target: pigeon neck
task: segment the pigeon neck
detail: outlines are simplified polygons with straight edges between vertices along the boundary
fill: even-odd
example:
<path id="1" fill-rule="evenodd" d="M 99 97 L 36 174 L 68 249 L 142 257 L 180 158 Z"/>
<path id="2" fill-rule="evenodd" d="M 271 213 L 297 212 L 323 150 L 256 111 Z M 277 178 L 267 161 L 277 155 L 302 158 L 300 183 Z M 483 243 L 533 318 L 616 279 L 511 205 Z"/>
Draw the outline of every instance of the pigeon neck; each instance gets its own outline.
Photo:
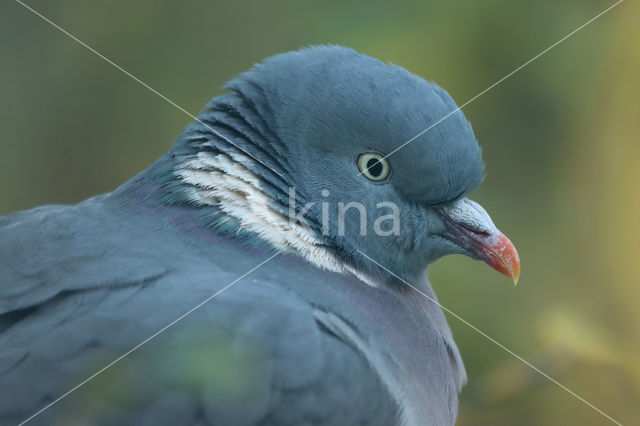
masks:
<path id="1" fill-rule="evenodd" d="M 289 211 L 290 206 L 284 203 L 276 189 L 246 166 L 251 160 L 241 155 L 205 152 L 201 151 L 176 165 L 174 173 L 184 186 L 192 205 L 198 206 L 206 212 L 204 216 L 211 221 L 205 225 L 239 238 L 256 237 L 279 250 L 296 253 L 318 267 L 340 273 L 355 275 L 367 284 L 374 285 L 372 281 L 342 261 L 324 245 L 312 221 L 304 223 L 295 219 Z"/>

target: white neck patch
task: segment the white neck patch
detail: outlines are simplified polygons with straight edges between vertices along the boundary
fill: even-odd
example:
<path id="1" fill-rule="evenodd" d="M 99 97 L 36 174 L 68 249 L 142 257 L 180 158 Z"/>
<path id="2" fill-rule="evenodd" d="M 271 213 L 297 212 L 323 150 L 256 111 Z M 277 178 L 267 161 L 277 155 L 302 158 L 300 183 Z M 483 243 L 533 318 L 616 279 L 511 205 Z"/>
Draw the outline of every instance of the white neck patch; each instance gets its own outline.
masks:
<path id="1" fill-rule="evenodd" d="M 199 152 L 196 157 L 183 163 L 174 172 L 185 182 L 193 187 L 193 200 L 201 204 L 216 206 L 240 223 L 239 232 L 246 230 L 253 232 L 277 249 L 297 253 L 317 267 L 339 273 L 353 275 L 365 283 L 374 287 L 379 287 L 376 283 L 360 272 L 340 261 L 330 251 L 326 249 L 307 227 L 293 219 L 291 220 L 281 212 L 272 207 L 269 196 L 262 190 L 260 178 L 242 164 L 243 156 Z"/>

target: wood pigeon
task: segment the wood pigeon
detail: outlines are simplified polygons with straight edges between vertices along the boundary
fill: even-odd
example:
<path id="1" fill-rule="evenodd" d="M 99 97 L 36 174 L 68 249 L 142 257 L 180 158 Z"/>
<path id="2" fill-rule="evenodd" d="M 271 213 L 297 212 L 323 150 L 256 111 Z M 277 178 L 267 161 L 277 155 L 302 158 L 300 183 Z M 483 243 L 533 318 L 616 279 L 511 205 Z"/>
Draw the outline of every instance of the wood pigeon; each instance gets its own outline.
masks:
<path id="1" fill-rule="evenodd" d="M 481 152 L 468 121 L 459 110 L 401 149 L 394 149 L 457 108 L 445 90 L 395 65 L 390 65 L 341 46 L 317 46 L 271 57 L 227 83 L 227 93 L 213 99 L 159 160 L 117 189 L 70 206 L 45 206 L 0 217 L 0 424 L 62 424 L 203 425 L 450 425 L 455 422 L 459 392 L 466 380 L 465 369 L 444 315 L 427 280 L 427 267 L 443 255 L 458 253 L 479 259 L 516 280 L 519 274 L 518 254 L 481 206 L 465 197 L 484 180 Z"/>

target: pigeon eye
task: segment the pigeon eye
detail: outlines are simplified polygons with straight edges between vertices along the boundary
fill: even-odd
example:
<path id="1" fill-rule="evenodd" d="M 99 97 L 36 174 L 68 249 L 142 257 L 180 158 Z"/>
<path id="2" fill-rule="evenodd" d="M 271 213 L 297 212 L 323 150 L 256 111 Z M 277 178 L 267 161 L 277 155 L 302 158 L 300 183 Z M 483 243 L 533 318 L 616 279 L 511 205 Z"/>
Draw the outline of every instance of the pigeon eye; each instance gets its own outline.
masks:
<path id="1" fill-rule="evenodd" d="M 375 153 L 363 153 L 358 156 L 357 163 L 359 169 L 362 175 L 363 175 L 368 179 L 374 181 L 383 181 L 390 175 L 390 167 L 388 162 L 382 155 Z"/>

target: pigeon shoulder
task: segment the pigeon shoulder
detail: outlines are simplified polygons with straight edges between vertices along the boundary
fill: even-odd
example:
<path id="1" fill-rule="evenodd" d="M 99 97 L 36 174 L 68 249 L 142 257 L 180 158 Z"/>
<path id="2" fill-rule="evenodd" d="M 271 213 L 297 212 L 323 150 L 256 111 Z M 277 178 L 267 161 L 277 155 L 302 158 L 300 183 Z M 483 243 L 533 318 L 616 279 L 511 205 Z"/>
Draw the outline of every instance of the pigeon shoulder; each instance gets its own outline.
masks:
<path id="1" fill-rule="evenodd" d="M 0 308 L 0 315 L 12 310 L 27 308 L 43 302 L 63 292 L 76 291 L 93 288 L 126 286 L 152 280 L 166 273 L 166 266 L 147 252 L 143 244 L 136 244 L 136 239 L 127 239 L 126 222 L 113 216 L 103 205 L 104 196 L 97 196 L 76 205 L 59 205 L 45 206 L 0 217 Z"/>

